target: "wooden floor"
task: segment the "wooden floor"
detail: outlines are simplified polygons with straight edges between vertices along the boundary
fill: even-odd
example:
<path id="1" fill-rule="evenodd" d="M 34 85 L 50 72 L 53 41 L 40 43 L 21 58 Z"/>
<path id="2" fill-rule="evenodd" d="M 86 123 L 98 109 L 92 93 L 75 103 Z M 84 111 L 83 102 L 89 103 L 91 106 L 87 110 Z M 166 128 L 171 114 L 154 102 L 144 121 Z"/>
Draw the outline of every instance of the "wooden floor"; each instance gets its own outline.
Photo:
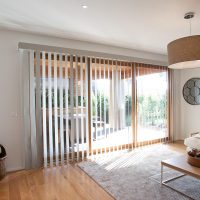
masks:
<path id="1" fill-rule="evenodd" d="M 0 200 L 65 200 L 112 200 L 114 199 L 76 165 L 68 165 L 68 166 L 34 170 L 30 171 L 22 171 L 8 174 L 0 183 Z M 176 143 L 174 144 L 168 144 L 168 147 L 181 153 L 185 153 L 185 146 L 181 143 Z"/>

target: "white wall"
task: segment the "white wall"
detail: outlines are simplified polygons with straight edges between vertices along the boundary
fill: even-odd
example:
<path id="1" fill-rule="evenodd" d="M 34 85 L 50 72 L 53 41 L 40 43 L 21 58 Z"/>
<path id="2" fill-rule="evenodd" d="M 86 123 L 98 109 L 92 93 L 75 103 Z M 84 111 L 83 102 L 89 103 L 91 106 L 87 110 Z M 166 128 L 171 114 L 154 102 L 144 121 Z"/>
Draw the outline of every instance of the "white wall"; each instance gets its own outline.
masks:
<path id="1" fill-rule="evenodd" d="M 1 93 L 0 100 L 0 143 L 4 145 L 6 148 L 8 156 L 6 162 L 8 171 L 22 169 L 24 168 L 24 142 L 22 128 L 22 116 L 20 106 L 21 98 L 20 91 L 21 93 L 20 82 L 20 76 L 19 53 L 17 48 L 19 42 L 23 42 L 56 46 L 63 47 L 80 49 L 115 54 L 130 56 L 147 59 L 156 60 L 159 62 L 166 62 L 166 56 L 145 52 L 137 51 L 133 50 L 102 45 L 97 44 L 58 38 L 39 35 L 35 35 L 26 33 L 16 32 L 12 31 L 0 30 L 0 89 Z"/>
<path id="2" fill-rule="evenodd" d="M 186 81 L 191 78 L 195 78 L 199 77 L 200 79 L 200 68 L 196 68 L 196 69 L 175 70 L 174 79 L 175 82 L 174 87 L 174 104 L 175 108 L 174 123 L 174 129 L 175 139 L 178 140 L 183 139 L 189 136 L 190 133 L 200 131 L 200 105 L 191 105 L 186 102 L 183 97 L 182 92 L 183 87 Z"/>

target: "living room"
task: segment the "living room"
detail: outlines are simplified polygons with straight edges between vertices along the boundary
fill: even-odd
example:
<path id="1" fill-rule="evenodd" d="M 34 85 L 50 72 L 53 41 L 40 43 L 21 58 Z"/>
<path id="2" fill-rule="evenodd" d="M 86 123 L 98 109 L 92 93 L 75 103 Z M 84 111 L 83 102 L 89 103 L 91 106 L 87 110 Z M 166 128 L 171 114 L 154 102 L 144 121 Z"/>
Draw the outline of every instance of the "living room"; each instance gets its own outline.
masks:
<path id="1" fill-rule="evenodd" d="M 73 1 L 69 0 L 49 1 L 2 0 L 0 4 L 0 49 L 1 71 L 0 76 L 2 93 L 0 107 L 0 199 L 139 199 L 200 199 L 199 187 L 200 183 L 200 125 L 199 121 L 200 101 L 200 0 L 155 0 L 101 1 L 81 0 Z"/>

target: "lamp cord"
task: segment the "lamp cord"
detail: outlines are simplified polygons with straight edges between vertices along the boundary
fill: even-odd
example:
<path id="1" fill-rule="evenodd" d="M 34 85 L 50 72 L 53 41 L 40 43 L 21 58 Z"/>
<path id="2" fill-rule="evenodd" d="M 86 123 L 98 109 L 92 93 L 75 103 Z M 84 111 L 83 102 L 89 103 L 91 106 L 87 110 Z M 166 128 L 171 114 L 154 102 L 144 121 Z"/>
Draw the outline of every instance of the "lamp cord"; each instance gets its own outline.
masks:
<path id="1" fill-rule="evenodd" d="M 190 37 L 191 35 L 191 17 L 189 21 L 190 27 Z"/>

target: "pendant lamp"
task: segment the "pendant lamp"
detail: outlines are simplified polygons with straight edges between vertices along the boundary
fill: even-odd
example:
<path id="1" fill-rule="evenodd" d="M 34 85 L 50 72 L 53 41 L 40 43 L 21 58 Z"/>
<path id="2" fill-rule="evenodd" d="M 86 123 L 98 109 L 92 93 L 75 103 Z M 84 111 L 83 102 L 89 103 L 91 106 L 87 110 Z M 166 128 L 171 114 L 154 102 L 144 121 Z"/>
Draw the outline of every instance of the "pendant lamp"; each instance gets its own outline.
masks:
<path id="1" fill-rule="evenodd" d="M 169 43 L 167 47 L 168 52 L 168 56 L 169 68 L 177 69 L 181 69 L 196 68 L 200 67 L 200 35 L 192 35 L 191 37 L 191 20 L 194 16 L 194 12 L 190 12 L 185 14 L 184 18 L 190 20 L 190 36 L 186 37 L 180 38 Z"/>

